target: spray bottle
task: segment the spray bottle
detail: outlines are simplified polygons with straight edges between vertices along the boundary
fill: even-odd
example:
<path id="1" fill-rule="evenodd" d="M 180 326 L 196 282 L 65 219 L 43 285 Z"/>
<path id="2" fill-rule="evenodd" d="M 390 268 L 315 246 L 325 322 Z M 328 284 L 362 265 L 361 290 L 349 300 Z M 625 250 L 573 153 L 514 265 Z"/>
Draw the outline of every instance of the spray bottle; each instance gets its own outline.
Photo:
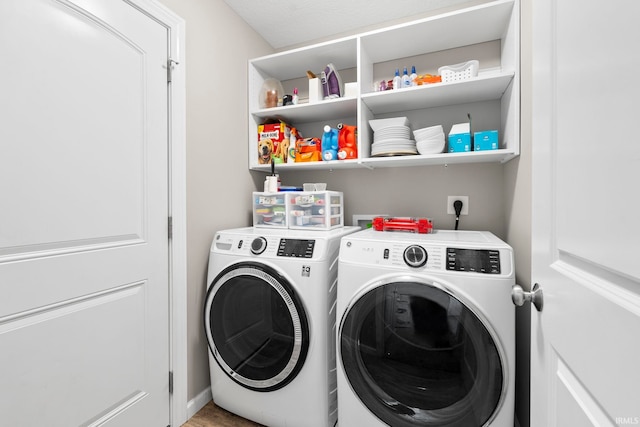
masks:
<path id="1" fill-rule="evenodd" d="M 411 86 L 411 82 L 410 78 L 408 74 L 407 67 L 404 67 L 402 79 L 402 87 L 405 88 L 409 87 Z"/>
<path id="2" fill-rule="evenodd" d="M 402 87 L 402 80 L 399 74 L 399 69 L 396 69 L 395 73 L 395 77 L 393 79 L 393 89 L 398 89 Z"/>
<path id="3" fill-rule="evenodd" d="M 417 76 L 415 66 L 416 65 L 412 66 L 412 69 L 410 77 L 411 86 L 417 86 Z"/>

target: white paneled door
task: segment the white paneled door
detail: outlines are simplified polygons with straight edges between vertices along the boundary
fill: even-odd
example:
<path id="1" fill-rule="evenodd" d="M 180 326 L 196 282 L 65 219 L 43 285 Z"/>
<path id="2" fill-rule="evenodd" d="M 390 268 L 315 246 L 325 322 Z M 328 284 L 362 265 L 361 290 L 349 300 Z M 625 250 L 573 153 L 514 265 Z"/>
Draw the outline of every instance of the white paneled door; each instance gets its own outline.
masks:
<path id="1" fill-rule="evenodd" d="M 125 1 L 103 0 L 1 0 L 0 9 L 0 243 L 0 424 L 10 426 L 169 426 L 168 182 L 167 28 Z"/>
<path id="2" fill-rule="evenodd" d="M 640 425 L 640 243 L 640 140 L 637 134 L 640 93 L 640 51 L 637 46 L 640 35 L 640 3 L 634 0 L 616 0 L 606 3 L 575 0 L 532 0 L 533 13 L 533 280 L 540 285 L 545 298 L 542 312 L 532 308 L 531 426 L 543 427 Z"/>

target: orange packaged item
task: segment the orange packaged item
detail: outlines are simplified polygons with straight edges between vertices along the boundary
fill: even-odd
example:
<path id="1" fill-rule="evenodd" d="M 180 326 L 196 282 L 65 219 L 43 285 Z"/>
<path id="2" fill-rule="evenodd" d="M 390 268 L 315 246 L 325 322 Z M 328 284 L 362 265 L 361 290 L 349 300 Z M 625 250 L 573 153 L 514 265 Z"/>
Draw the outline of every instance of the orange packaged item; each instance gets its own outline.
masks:
<path id="1" fill-rule="evenodd" d="M 322 161 L 321 146 L 321 140 L 318 138 L 305 138 L 296 140 L 295 157 L 295 162 L 305 162 Z"/>
<path id="2" fill-rule="evenodd" d="M 442 79 L 440 75 L 433 75 L 427 74 L 425 75 L 421 75 L 416 79 L 416 83 L 419 85 L 427 84 L 438 83 L 442 81 Z"/>

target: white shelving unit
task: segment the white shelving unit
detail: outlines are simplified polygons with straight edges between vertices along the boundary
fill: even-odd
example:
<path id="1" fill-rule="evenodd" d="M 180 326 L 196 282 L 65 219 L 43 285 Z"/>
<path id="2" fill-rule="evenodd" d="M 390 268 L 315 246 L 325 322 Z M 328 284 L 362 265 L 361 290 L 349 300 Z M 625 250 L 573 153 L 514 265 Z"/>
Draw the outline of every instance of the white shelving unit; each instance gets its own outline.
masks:
<path id="1" fill-rule="evenodd" d="M 519 0 L 499 0 L 480 5 L 348 37 L 254 59 L 249 62 L 249 169 L 269 171 L 270 166 L 258 164 L 257 127 L 268 118 L 278 118 L 301 130 L 305 137 L 321 137 L 325 123 L 334 127 L 340 122 L 358 125 L 358 160 L 278 164 L 278 170 L 292 170 L 394 167 L 489 162 L 505 162 L 519 155 L 520 146 L 519 75 Z M 468 113 L 472 115 L 473 130 L 499 129 L 500 149 L 492 151 L 387 157 L 369 157 L 373 134 L 368 122 L 377 118 L 407 116 L 413 129 L 442 123 L 447 133 L 452 124 L 466 121 Z M 329 63 L 333 63 L 346 82 L 357 81 L 359 90 L 355 97 L 321 101 L 317 103 L 262 109 L 258 107 L 258 94 L 265 79 L 272 77 L 281 81 L 288 94 L 295 85 L 299 88 L 301 99 L 307 95 L 306 71 L 321 71 Z M 460 82 L 438 83 L 391 91 L 374 92 L 374 81 L 392 78 L 395 68 L 412 65 L 417 62 L 431 69 L 454 63 L 437 63 L 445 54 L 452 58 L 460 57 L 459 62 L 469 60 L 487 44 L 497 42 L 500 50 L 484 69 L 482 60 L 478 77 Z M 355 76 L 353 80 L 345 79 L 344 75 Z"/>

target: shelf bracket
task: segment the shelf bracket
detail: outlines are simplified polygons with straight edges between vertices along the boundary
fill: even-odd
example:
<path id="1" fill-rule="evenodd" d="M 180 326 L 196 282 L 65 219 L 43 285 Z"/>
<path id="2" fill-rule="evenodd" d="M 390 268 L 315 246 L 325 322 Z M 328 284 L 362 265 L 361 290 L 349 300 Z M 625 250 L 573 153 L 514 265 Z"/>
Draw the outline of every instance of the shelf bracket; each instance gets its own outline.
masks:
<path id="1" fill-rule="evenodd" d="M 366 163 L 360 163 L 360 165 L 361 165 L 367 169 L 370 170 L 374 170 L 374 167 L 373 166 Z"/>

